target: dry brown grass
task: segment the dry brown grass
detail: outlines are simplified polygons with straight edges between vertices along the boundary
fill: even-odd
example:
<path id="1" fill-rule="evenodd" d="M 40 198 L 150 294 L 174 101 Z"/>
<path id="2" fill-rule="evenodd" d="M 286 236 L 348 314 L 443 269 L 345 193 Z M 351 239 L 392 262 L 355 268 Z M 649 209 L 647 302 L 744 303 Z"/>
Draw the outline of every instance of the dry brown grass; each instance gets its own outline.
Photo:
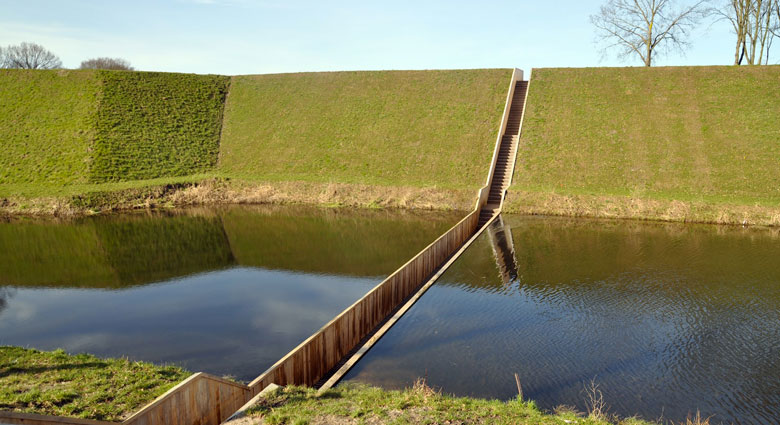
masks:
<path id="1" fill-rule="evenodd" d="M 442 396 L 441 389 L 437 390 L 429 386 L 425 378 L 417 378 L 413 384 L 409 392 L 413 395 L 420 397 L 423 401 L 427 402 L 432 399 L 437 398 Z"/>
<path id="2" fill-rule="evenodd" d="M 117 211 L 139 209 L 168 208 L 202 205 L 247 204 L 303 204 L 344 207 L 443 210 L 471 210 L 476 195 L 475 191 L 464 189 L 451 189 L 375 186 L 358 184 L 302 182 L 247 183 L 216 179 L 211 179 L 196 183 L 173 184 L 113 191 L 97 192 L 71 197 L 0 198 L 0 217 L 17 215 L 71 217 L 109 211 Z"/>
<path id="3" fill-rule="evenodd" d="M 234 184 L 219 180 L 211 180 L 179 191 L 170 196 L 170 202 L 176 205 L 192 205 L 233 203 L 244 204 L 282 204 L 293 203 L 326 205 L 335 206 L 451 210 L 469 210 L 477 194 L 470 190 L 441 189 L 431 188 L 378 186 L 359 184 L 303 182 L 247 183 Z"/>
<path id="4" fill-rule="evenodd" d="M 703 418 L 698 410 L 697 409 L 696 415 L 692 417 L 688 417 L 685 422 L 680 424 L 681 425 L 710 425 L 710 417 Z"/>
<path id="5" fill-rule="evenodd" d="M 688 222 L 741 225 L 780 226 L 780 206 L 774 207 L 755 205 L 714 204 L 702 202 L 690 202 L 675 200 L 646 199 L 633 197 L 586 195 L 567 195 L 551 193 L 519 191 L 515 190 L 508 193 L 503 212 L 533 215 L 545 215 L 579 217 L 610 218 L 652 220 L 675 222 Z"/>
<path id="6" fill-rule="evenodd" d="M 584 388 L 585 400 L 588 416 L 590 418 L 597 421 L 609 421 L 608 407 L 605 402 L 603 394 L 594 378 Z"/>

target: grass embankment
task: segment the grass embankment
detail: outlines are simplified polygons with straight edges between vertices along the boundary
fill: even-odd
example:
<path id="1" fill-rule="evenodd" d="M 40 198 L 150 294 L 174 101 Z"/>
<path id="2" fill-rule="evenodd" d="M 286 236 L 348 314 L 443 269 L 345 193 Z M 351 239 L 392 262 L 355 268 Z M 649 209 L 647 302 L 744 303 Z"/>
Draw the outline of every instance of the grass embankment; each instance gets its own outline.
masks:
<path id="1" fill-rule="evenodd" d="M 400 71 L 285 74 L 235 77 L 226 109 L 219 169 L 227 175 L 250 180 L 332 182 L 386 186 L 405 186 L 476 190 L 483 185 L 489 164 L 511 72 L 507 70 L 460 70 L 456 71 Z"/>
<path id="2" fill-rule="evenodd" d="M 248 416 L 240 421 L 240 425 L 259 424 L 426 424 L 498 424 L 561 425 L 565 424 L 602 425 L 619 423 L 623 425 L 649 425 L 649 423 L 634 418 L 618 420 L 596 409 L 586 416 L 562 407 L 553 413 L 544 413 L 531 401 L 516 399 L 508 402 L 446 396 L 418 382 L 414 387 L 403 391 L 386 391 L 376 388 L 352 385 L 339 386 L 318 396 L 315 390 L 293 387 L 281 388 L 262 399 L 259 403 L 248 411 Z"/>
<path id="3" fill-rule="evenodd" d="M 216 164 L 218 154 L 223 107 L 229 84 L 229 77 L 204 75 L 140 72 L 117 72 L 101 71 L 102 95 L 98 110 L 92 162 L 90 169 L 90 181 L 95 182 L 139 180 L 197 174 L 212 169 Z"/>
<path id="4" fill-rule="evenodd" d="M 505 206 L 507 212 L 711 222 L 780 225 L 780 66 L 756 67 L 587 68 L 583 69 L 538 69 L 533 71 L 514 179 Z"/>
<path id="5" fill-rule="evenodd" d="M 5 173 L 0 175 L 0 211 L 65 214 L 104 209 L 233 202 L 298 203 L 467 209 L 473 204 L 475 190 L 484 183 L 511 70 L 407 71 L 318 73 L 251 76 L 231 77 L 115 71 L 30 71 L 8 70 L 0 73 L 0 89 L 4 94 L 0 107 L 0 138 L 9 141 L 10 153 L 2 157 Z M 44 159 L 49 168 L 36 166 Z M 225 100 L 229 83 L 232 91 Z"/>
<path id="6" fill-rule="evenodd" d="M 651 424 L 634 418 L 620 420 L 608 414 L 597 388 L 592 389 L 589 415 L 584 415 L 562 406 L 552 413 L 543 412 L 532 402 L 519 398 L 508 402 L 447 396 L 433 390 L 420 380 L 411 388 L 401 391 L 390 391 L 359 385 L 343 385 L 319 395 L 314 389 L 287 387 L 275 390 L 248 411 L 246 417 L 236 421 L 236 425 L 259 424 L 360 424 L 364 423 L 375 424 L 504 424 L 559 425 L 575 423 L 585 425 L 647 425 Z M 111 421 L 121 421 L 189 376 L 189 372 L 173 366 L 157 366 L 143 362 L 132 362 L 126 359 L 102 359 L 86 354 L 69 355 L 61 350 L 46 352 L 18 347 L 0 346 L 0 410 Z M 686 422 L 692 425 L 706 425 L 707 419 Z"/>
<path id="7" fill-rule="evenodd" d="M 80 71 L 0 70 L 0 136 L 5 151 L 0 156 L 0 211 L 15 213 L 71 213 L 114 205 L 137 206 L 208 177 L 217 160 L 222 114 L 230 77 L 143 72 L 105 71 Z"/>
<path id="8" fill-rule="evenodd" d="M 187 377 L 190 373 L 173 366 L 157 366 L 142 362 L 133 362 L 126 359 L 101 359 L 87 354 L 69 355 L 60 350 L 48 352 L 6 346 L 0 348 L 0 410 L 8 410 L 21 412 L 114 421 L 119 421 L 151 401 Z"/>
<path id="9" fill-rule="evenodd" d="M 0 69 L 0 139 L 2 143 L 2 153 L 0 157 L 0 186 L 16 184 L 20 186 L 37 187 L 44 185 L 70 185 L 88 182 L 90 150 L 94 136 L 94 118 L 97 113 L 100 91 L 99 77 L 95 71 L 29 71 Z M 0 189 L 0 197 L 9 195 L 8 191 Z"/>

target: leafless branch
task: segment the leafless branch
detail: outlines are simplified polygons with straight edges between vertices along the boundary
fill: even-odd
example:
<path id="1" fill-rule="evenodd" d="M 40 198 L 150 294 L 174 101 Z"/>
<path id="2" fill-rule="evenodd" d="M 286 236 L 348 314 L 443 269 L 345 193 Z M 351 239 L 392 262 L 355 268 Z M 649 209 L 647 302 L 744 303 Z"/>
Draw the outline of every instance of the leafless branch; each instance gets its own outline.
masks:
<path id="1" fill-rule="evenodd" d="M 19 45 L 7 47 L 4 51 L 4 56 L 3 67 L 8 68 L 35 69 L 56 69 L 62 67 L 62 63 L 57 56 L 40 45 L 33 43 L 23 42 Z"/>
<path id="2" fill-rule="evenodd" d="M 731 24 L 735 37 L 735 44 L 734 65 L 742 64 L 743 60 L 749 65 L 769 64 L 769 55 L 774 37 L 780 37 L 780 0 L 717 0 L 716 6 L 709 9 L 709 13 L 719 19 L 727 19 Z"/>
<path id="3" fill-rule="evenodd" d="M 704 0 L 700 0 L 692 6 L 680 8 L 674 8 L 674 0 L 609 0 L 601 7 L 598 14 L 590 15 L 590 20 L 596 28 L 599 39 L 607 44 L 604 49 L 618 48 L 618 57 L 622 59 L 632 56 L 639 58 L 645 66 L 651 66 L 659 54 L 675 50 L 683 51 L 689 46 L 687 41 L 691 30 L 704 15 Z"/>
<path id="4" fill-rule="evenodd" d="M 132 70 L 134 69 L 127 60 L 119 58 L 98 57 L 100 58 L 89 59 L 81 62 L 80 69 L 96 69 L 119 70 Z"/>

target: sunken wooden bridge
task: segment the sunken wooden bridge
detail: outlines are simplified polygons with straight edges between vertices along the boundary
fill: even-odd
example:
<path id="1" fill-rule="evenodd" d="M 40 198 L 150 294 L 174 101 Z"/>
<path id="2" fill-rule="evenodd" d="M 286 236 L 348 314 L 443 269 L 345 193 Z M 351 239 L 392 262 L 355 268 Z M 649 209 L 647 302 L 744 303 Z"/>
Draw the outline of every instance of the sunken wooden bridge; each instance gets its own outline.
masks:
<path id="1" fill-rule="evenodd" d="M 523 70 L 514 69 L 486 183 L 479 191 L 473 211 L 357 301 L 247 385 L 240 384 L 202 373 L 196 373 L 123 421 L 121 425 L 219 425 L 271 384 L 332 387 L 360 358 L 415 302 L 499 214 L 513 173 L 529 82 L 523 80 Z M 0 423 L 15 424 L 50 425 L 59 424 L 103 425 L 120 423 L 7 412 L 0 412 Z"/>

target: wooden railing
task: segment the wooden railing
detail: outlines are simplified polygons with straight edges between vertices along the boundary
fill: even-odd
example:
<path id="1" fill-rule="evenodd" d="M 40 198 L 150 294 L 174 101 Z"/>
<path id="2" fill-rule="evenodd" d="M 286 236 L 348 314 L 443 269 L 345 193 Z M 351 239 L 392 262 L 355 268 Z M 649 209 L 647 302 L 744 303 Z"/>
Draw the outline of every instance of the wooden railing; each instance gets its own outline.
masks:
<path id="1" fill-rule="evenodd" d="M 272 382 L 278 385 L 313 385 L 323 378 L 330 371 L 395 309 L 407 298 L 474 233 L 478 222 L 479 212 L 475 210 L 467 216 L 373 289 L 293 350 L 248 385 L 254 394 L 258 393 Z"/>
<path id="2" fill-rule="evenodd" d="M 523 70 L 516 68 L 513 71 L 508 91 L 503 114 L 500 122 L 496 140 L 489 170 L 485 185 L 479 192 L 477 203 L 475 208 L 479 210 L 486 202 L 490 191 L 490 187 L 494 176 L 502 139 L 506 129 L 516 86 L 516 82 L 523 80 Z"/>

